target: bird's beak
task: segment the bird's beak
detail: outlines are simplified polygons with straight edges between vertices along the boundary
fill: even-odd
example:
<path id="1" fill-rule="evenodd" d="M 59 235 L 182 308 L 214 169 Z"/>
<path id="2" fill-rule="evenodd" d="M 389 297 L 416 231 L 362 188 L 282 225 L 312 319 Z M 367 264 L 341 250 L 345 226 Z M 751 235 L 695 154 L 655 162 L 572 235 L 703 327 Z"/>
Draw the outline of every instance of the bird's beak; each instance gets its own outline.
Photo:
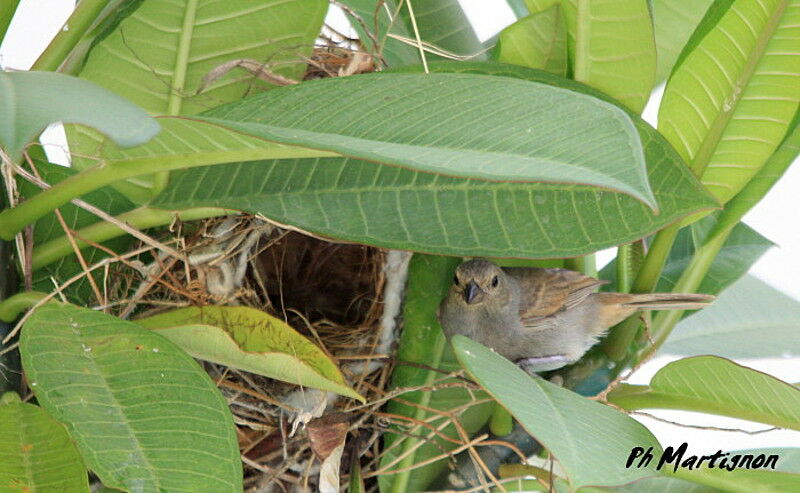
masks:
<path id="1" fill-rule="evenodd" d="M 464 296 L 465 300 L 468 304 L 472 304 L 472 303 L 477 301 L 476 299 L 482 291 L 478 285 L 473 281 L 469 281 L 465 287 L 464 292 Z"/>

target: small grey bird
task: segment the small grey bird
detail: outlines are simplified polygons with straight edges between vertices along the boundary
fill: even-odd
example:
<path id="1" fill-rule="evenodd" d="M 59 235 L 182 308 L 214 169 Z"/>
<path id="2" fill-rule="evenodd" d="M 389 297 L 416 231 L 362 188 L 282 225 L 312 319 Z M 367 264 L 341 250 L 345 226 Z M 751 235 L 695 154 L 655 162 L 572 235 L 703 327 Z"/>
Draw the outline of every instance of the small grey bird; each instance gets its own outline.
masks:
<path id="1" fill-rule="evenodd" d="M 456 334 L 462 334 L 488 347 L 531 372 L 554 370 L 575 362 L 605 334 L 606 330 L 640 310 L 697 309 L 705 307 L 714 299 L 712 295 L 667 293 L 637 294 L 609 293 L 594 293 L 595 289 L 606 282 L 569 270 L 557 268 L 502 268 L 487 260 L 469 260 L 456 269 L 453 284 L 437 311 L 437 316 L 448 338 Z"/>

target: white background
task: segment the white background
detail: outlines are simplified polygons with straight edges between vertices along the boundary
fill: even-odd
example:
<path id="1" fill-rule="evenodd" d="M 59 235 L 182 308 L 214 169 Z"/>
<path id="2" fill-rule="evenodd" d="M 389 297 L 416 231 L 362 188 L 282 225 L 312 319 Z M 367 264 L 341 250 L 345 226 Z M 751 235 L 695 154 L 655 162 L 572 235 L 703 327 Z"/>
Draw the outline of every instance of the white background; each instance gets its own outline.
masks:
<path id="1" fill-rule="evenodd" d="M 751 273 L 800 301 L 800 220 L 800 168 L 796 161 L 762 202 L 746 216 L 745 222 L 778 245 L 765 254 L 751 269 Z M 69 0 L 23 0 L 4 43 L 0 48 L 0 67 L 11 69 L 27 69 L 46 46 L 67 18 L 74 3 Z M 700 453 L 765 446 L 800 446 L 800 433 L 781 430 L 753 436 L 740 433 L 702 431 L 673 426 L 641 418 L 656 435 L 663 445 L 678 445 L 683 441 L 689 441 L 690 453 Z M 460 0 L 481 39 L 487 39 L 515 20 L 504 0 Z M 677 411 L 659 411 L 652 413 L 670 420 L 701 425 L 742 428 L 751 430 L 764 429 L 764 425 Z M 790 382 L 800 382 L 800 359 L 743 360 L 739 362 Z M 650 362 L 635 375 L 631 383 L 647 383 L 652 374 L 671 359 L 661 357 Z M 657 95 L 645 111 L 645 118 L 654 125 L 659 100 Z M 328 20 L 339 27 L 342 18 L 340 13 L 332 13 Z M 609 260 L 611 254 L 604 254 L 599 258 Z"/>

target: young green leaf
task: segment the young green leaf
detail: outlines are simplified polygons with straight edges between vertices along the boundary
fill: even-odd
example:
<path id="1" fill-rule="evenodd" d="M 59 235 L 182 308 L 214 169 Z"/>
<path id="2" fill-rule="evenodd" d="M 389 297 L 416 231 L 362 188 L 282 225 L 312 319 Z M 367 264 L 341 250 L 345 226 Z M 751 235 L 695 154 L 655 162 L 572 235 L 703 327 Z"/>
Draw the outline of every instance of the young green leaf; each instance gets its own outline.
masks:
<path id="1" fill-rule="evenodd" d="M 517 419 L 522 426 L 558 460 L 573 490 L 589 485 L 604 486 L 617 485 L 654 475 L 654 465 L 638 468 L 626 468 L 626 463 L 633 447 L 653 448 L 655 455 L 661 450 L 658 441 L 643 425 L 615 409 L 587 399 L 542 379 L 531 377 L 514 364 L 480 344 L 462 336 L 454 336 L 452 343 L 459 362 L 476 381 Z"/>
<path id="2" fill-rule="evenodd" d="M 242 472 L 238 444 L 231 414 L 227 404 L 205 371 L 189 356 L 167 339 L 134 324 L 100 312 L 70 305 L 52 303 L 42 306 L 33 313 L 22 328 L 20 346 L 23 368 L 40 405 L 58 420 L 65 423 L 88 467 L 98 475 L 105 485 L 129 491 L 185 490 L 202 491 L 242 491 Z"/>
<path id="3" fill-rule="evenodd" d="M 705 37 L 694 36 L 690 43 L 693 47 L 676 67 L 666 87 L 659 114 L 659 128 L 716 197 L 725 203 L 740 191 L 759 170 L 783 140 L 800 103 L 800 60 L 795 51 L 800 42 L 800 2 L 793 0 L 735 0 L 726 11 L 711 8 L 698 29 Z"/>
<path id="4" fill-rule="evenodd" d="M 575 40 L 572 58 L 574 79 L 596 88 L 614 97 L 635 113 L 641 112 L 648 100 L 655 82 L 656 52 L 652 21 L 647 0 L 566 0 L 562 2 L 571 38 Z"/>
<path id="5" fill-rule="evenodd" d="M 568 66 L 566 36 L 566 26 L 558 3 L 543 11 L 529 15 L 519 20 L 502 31 L 499 36 L 493 58 L 498 61 L 528 67 L 546 70 L 557 75 L 566 76 Z"/>
<path id="6" fill-rule="evenodd" d="M 654 28 L 654 33 L 657 55 L 656 83 L 663 82 L 669 75 L 684 46 L 694 30 L 700 22 L 709 6 L 713 3 L 713 0 L 652 0 L 652 13 Z"/>
<path id="7" fill-rule="evenodd" d="M 737 364 L 729 360 L 715 356 L 696 356 L 682 359 L 668 364 L 656 373 L 649 385 L 624 385 L 609 394 L 609 401 L 627 410 L 647 408 L 670 409 L 681 409 L 708 413 L 755 421 L 785 428 L 800 430 L 800 389 L 771 376 Z"/>
<path id="8" fill-rule="evenodd" d="M 136 320 L 137 325 L 150 329 L 167 338 L 194 357 L 244 370 L 287 382 L 334 392 L 364 401 L 362 397 L 347 385 L 337 365 L 317 346 L 282 321 L 262 311 L 249 307 L 207 306 L 183 308 Z"/>

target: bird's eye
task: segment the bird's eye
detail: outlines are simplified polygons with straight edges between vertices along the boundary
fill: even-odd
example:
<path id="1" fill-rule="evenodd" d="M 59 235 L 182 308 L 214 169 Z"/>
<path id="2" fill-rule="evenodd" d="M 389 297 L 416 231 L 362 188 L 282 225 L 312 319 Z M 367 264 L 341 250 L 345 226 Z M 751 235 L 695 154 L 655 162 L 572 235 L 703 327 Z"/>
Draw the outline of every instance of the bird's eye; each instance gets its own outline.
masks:
<path id="1" fill-rule="evenodd" d="M 453 281 L 454 285 L 457 286 L 459 285 L 459 280 L 457 276 L 454 276 Z"/>
<path id="2" fill-rule="evenodd" d="M 492 287 L 497 287 L 499 282 L 498 276 L 494 276 L 492 279 L 491 283 Z"/>

